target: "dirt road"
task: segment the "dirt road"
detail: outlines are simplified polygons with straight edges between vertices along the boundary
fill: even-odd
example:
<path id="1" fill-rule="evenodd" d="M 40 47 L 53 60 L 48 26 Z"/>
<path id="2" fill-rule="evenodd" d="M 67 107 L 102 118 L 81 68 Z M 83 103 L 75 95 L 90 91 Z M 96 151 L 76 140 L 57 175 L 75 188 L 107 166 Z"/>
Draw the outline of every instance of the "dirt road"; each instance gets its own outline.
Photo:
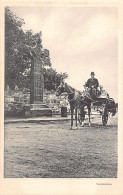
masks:
<path id="1" fill-rule="evenodd" d="M 117 117 L 109 118 L 108 124 L 106 127 L 102 127 L 101 118 L 95 117 L 97 118 L 92 119 L 92 126 L 88 127 L 86 123 L 85 127 L 81 127 L 77 130 L 69 130 L 70 125 L 70 121 L 64 121 L 32 123 L 19 123 L 5 124 L 5 139 L 4 168 L 4 177 L 17 178 L 27 177 L 32 178 L 67 178 L 113 178 L 117 177 L 117 164 L 118 160 L 117 153 L 117 136 L 118 132 L 117 123 Z"/>

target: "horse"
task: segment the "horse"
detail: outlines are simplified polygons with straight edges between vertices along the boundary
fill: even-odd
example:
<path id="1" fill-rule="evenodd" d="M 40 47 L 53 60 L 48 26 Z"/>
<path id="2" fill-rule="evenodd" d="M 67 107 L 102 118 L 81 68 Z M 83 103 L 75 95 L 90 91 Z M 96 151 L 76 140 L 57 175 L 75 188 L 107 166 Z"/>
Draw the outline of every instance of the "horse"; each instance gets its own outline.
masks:
<path id="1" fill-rule="evenodd" d="M 89 124 L 90 127 L 91 123 L 90 118 L 91 108 L 91 104 L 92 100 L 91 97 L 73 88 L 69 85 L 66 83 L 62 82 L 58 87 L 56 90 L 56 94 L 57 96 L 64 92 L 67 92 L 68 96 L 68 100 L 70 105 L 71 115 L 71 128 L 69 129 L 73 129 L 73 119 L 74 109 L 75 111 L 76 128 L 77 129 L 78 129 L 78 125 L 77 120 L 78 112 L 79 110 L 79 121 L 82 127 L 84 126 L 85 115 L 86 113 L 84 109 L 84 108 L 86 105 L 88 110 Z"/>

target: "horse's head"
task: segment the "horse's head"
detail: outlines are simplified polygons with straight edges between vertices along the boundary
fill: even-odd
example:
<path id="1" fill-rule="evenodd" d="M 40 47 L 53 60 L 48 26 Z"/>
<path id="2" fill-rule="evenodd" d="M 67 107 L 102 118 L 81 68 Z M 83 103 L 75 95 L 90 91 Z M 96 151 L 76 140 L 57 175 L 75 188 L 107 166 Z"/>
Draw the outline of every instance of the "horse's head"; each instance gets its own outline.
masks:
<path id="1" fill-rule="evenodd" d="M 66 83 L 62 82 L 61 83 L 56 90 L 56 94 L 58 97 L 61 93 L 65 92 L 65 84 Z"/>

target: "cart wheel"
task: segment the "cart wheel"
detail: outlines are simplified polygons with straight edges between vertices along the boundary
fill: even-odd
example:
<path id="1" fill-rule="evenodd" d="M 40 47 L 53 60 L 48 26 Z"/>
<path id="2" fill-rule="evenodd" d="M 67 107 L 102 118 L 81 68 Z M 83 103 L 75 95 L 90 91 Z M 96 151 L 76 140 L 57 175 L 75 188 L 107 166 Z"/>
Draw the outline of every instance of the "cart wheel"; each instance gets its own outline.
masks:
<path id="1" fill-rule="evenodd" d="M 102 118 L 103 127 L 104 125 L 105 127 L 108 121 L 108 113 L 107 112 L 103 113 Z"/>

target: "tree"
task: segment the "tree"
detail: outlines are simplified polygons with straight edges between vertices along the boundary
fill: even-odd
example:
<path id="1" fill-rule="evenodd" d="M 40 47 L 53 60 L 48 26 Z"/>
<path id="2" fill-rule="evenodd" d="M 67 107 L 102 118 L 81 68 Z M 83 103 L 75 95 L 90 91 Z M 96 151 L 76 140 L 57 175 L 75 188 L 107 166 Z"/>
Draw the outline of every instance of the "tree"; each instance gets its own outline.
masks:
<path id="1" fill-rule="evenodd" d="M 29 56 L 30 50 L 31 47 L 32 53 L 37 41 L 41 36 L 41 32 L 33 34 L 34 33 L 30 30 L 29 30 L 25 32 L 23 31 L 22 26 L 24 24 L 24 20 L 20 18 L 17 17 L 14 13 L 10 11 L 9 7 L 6 7 L 5 10 L 5 85 L 9 85 L 12 90 L 16 84 L 20 88 L 24 88 L 22 87 L 30 88 L 30 80 L 31 60 Z M 55 69 L 49 68 L 51 69 L 46 69 L 46 66 L 50 67 L 51 65 L 49 54 L 49 52 L 47 49 L 43 49 L 42 46 L 42 42 L 41 37 L 40 40 L 40 46 L 42 49 L 42 53 L 41 55 L 44 68 L 44 87 L 49 90 L 54 89 L 55 89 L 55 86 L 59 84 L 61 79 L 63 79 L 67 77 L 67 73 L 57 73 Z"/>
<path id="2" fill-rule="evenodd" d="M 47 90 L 54 90 L 60 85 L 60 81 L 61 83 L 66 77 L 67 79 L 68 75 L 65 71 L 65 73 L 58 73 L 55 69 L 51 68 L 46 69 L 45 67 L 44 70 L 44 85 Z"/>
<path id="3" fill-rule="evenodd" d="M 40 33 L 33 34 L 31 30 L 29 30 L 26 32 L 23 31 L 22 26 L 24 24 L 24 20 L 19 18 L 14 14 L 12 13 L 8 7 L 6 7 L 5 10 L 5 84 L 9 84 L 10 86 L 10 88 L 14 88 L 15 84 L 19 86 L 20 87 L 29 87 L 29 83 L 30 76 L 29 72 L 31 67 L 31 61 L 29 57 L 28 58 L 29 48 L 28 46 L 34 47 L 36 43 L 36 41 L 39 35 L 41 35 L 41 31 Z"/>
<path id="4" fill-rule="evenodd" d="M 20 71 L 17 70 L 19 69 L 23 69 L 22 63 L 23 59 L 22 60 L 22 55 L 18 55 L 18 54 L 20 51 L 20 40 L 23 39 L 24 35 L 24 33 L 21 27 L 24 23 L 25 22 L 21 19 L 20 19 L 10 11 L 8 7 L 6 7 L 5 10 L 5 84 L 9 84 L 12 88 L 15 83 L 17 84 L 18 83 L 18 79 L 20 75 Z M 18 62 L 20 62 L 21 66 L 18 66 Z"/>

